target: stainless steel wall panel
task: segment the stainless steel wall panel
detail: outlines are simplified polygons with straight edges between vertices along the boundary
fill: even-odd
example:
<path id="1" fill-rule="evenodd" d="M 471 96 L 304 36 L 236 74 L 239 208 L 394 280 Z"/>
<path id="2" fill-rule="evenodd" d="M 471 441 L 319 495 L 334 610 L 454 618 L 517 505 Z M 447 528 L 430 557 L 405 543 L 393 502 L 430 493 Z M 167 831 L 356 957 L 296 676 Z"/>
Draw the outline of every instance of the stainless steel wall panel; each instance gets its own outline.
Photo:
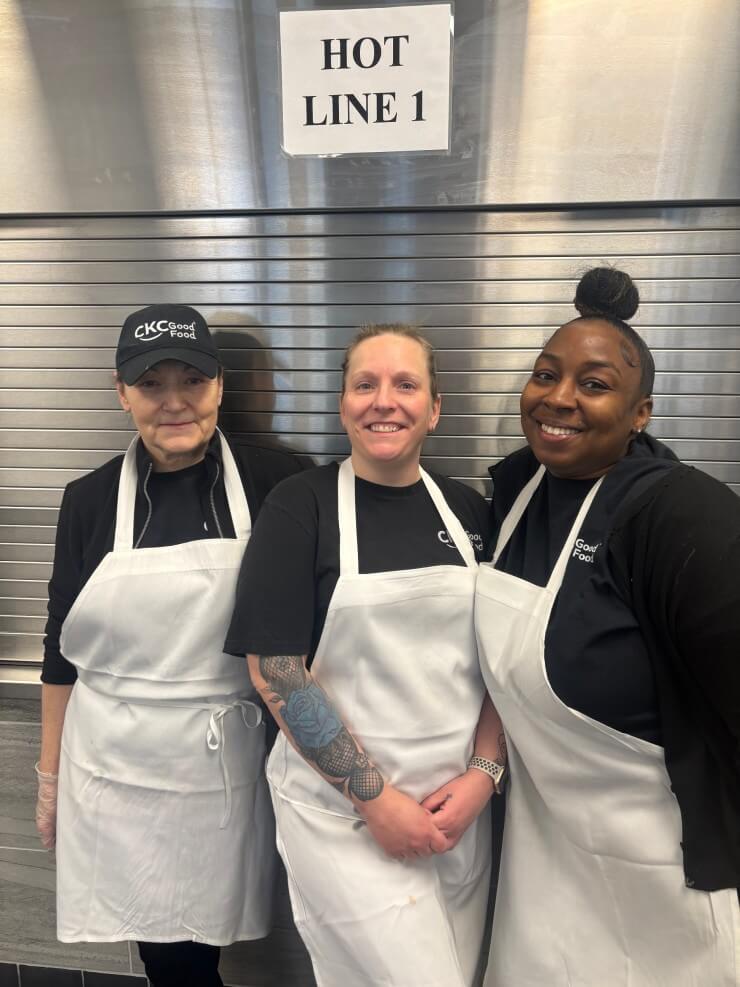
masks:
<path id="1" fill-rule="evenodd" d="M 0 525 L 0 542 L 11 544 L 53 544 L 55 530 L 54 526 L 25 525 Z"/>
<path id="2" fill-rule="evenodd" d="M 42 636 L 45 624 L 45 619 L 41 617 L 9 616 L 2 616 L 3 623 L 6 628 L 8 633 L 27 635 L 32 634 Z"/>
<path id="3" fill-rule="evenodd" d="M 372 308 L 383 306 L 440 305 L 468 304 L 481 306 L 494 305 L 570 304 L 577 282 L 571 281 L 524 282 L 500 281 L 390 281 L 381 283 L 369 281 L 356 282 L 228 283 L 155 283 L 47 284 L 4 284 L 4 293 L 10 305 L 41 304 L 59 306 L 80 304 L 98 305 L 106 301 L 131 308 L 141 304 L 142 297 L 148 304 L 166 302 L 211 306 L 225 304 L 282 306 L 287 305 L 337 306 L 350 305 Z M 740 301 L 740 291 L 736 282 L 706 278 L 680 281 L 644 281 L 641 286 L 646 305 L 684 300 L 688 303 L 728 303 Z"/>
<path id="4" fill-rule="evenodd" d="M 274 362 L 272 351 L 306 348 L 329 351 L 344 349 L 356 331 L 356 326 L 327 327 L 308 326 L 303 328 L 248 325 L 241 329 L 235 326 L 217 330 L 221 353 L 228 366 L 236 368 L 247 358 L 242 351 L 251 352 L 253 361 L 261 360 L 268 364 Z M 84 353 L 91 346 L 108 361 L 104 366 L 111 367 L 119 330 L 115 327 L 94 328 L 90 327 L 16 327 L 2 329 L 2 339 L 8 349 L 18 352 L 17 360 L 23 359 L 23 352 L 27 350 L 27 360 L 37 365 L 45 359 L 42 353 L 65 350 Z M 498 351 L 519 349 L 538 350 L 558 326 L 554 324 L 547 326 L 452 326 L 424 327 L 425 334 L 432 344 L 441 348 L 453 340 L 458 349 L 479 352 L 489 349 Z M 707 349 L 740 348 L 740 327 L 734 326 L 711 328 L 704 326 L 684 326 L 668 329 L 647 327 L 643 324 L 639 326 L 642 336 L 655 352 Z M 0 365 L 10 366 L 10 357 L 0 350 Z M 0 408 L 9 399 L 0 393 Z M 14 398 L 21 401 L 25 392 L 19 392 Z M 112 408 L 115 397 L 109 392 Z"/>
<path id="5" fill-rule="evenodd" d="M 12 565 L 15 561 L 32 562 L 38 562 L 50 564 L 53 560 L 53 544 L 27 544 L 5 543 L 0 542 L 0 547 L 3 559 Z M 58 492 L 56 499 L 60 500 Z"/>
<path id="6" fill-rule="evenodd" d="M 173 215 L 117 216 L 9 217 L 3 221 L 0 238 L 13 240 L 44 239 L 62 240 L 128 238 L 144 240 L 213 237 L 216 229 L 219 237 L 266 237 L 270 238 L 360 236 L 366 235 L 445 236 L 460 234 L 565 234 L 603 233 L 608 237 L 622 232 L 640 236 L 644 234 L 694 232 L 713 236 L 722 231 L 736 231 L 740 225 L 735 211 L 724 204 L 663 206 L 652 204 L 615 208 L 611 206 L 588 208 L 496 211 L 476 208 L 472 209 L 410 211 L 392 210 L 383 212 L 375 202 L 374 211 L 290 213 L 258 213 L 251 215 Z"/>
<path id="7" fill-rule="evenodd" d="M 33 507 L 12 507 L 2 506 L 0 501 L 0 524 L 21 526 L 28 525 L 47 526 L 55 529 L 59 511 L 55 508 Z M 9 576 L 3 567 L 1 580 Z"/>
<path id="8" fill-rule="evenodd" d="M 458 280 L 502 283 L 511 280 L 520 281 L 523 291 L 531 286 L 536 298 L 544 300 L 542 279 L 550 287 L 554 281 L 563 281 L 557 289 L 567 291 L 570 298 L 580 272 L 592 265 L 592 255 L 493 257 L 434 257 L 425 255 L 425 244 L 418 239 L 406 247 L 414 256 L 393 256 L 386 259 L 357 258 L 241 260 L 127 260 L 124 265 L 120 260 L 71 262 L 0 263 L 0 282 L 9 284 L 108 284 L 112 283 L 191 284 L 310 283 L 326 284 L 360 282 L 454 282 Z M 674 279 L 734 279 L 737 274 L 737 259 L 735 254 L 715 254 L 646 256 L 628 255 L 631 275 L 646 285 L 659 278 L 661 287 L 670 292 Z M 341 251 L 348 238 L 343 237 L 335 248 Z M 615 258 L 624 264 L 624 255 Z"/>
<path id="9" fill-rule="evenodd" d="M 337 393 L 342 378 L 338 370 L 329 372 L 317 370 L 292 371 L 276 367 L 266 371 L 231 372 L 228 379 L 234 388 L 270 392 L 277 390 L 308 391 L 317 390 Z M 659 373 L 656 377 L 655 394 L 693 394 L 702 393 L 733 396 L 738 395 L 740 379 L 736 373 L 703 373 L 689 374 Z M 516 373 L 483 371 L 474 373 L 440 373 L 440 385 L 444 393 L 484 393 L 490 390 L 519 393 L 526 379 L 526 372 Z M 32 387 L 65 388 L 69 386 L 69 370 L 40 369 L 42 370 L 23 369 L 0 370 L 0 387 L 8 386 L 21 387 L 25 384 Z M 74 371 L 76 389 L 92 388 L 98 390 L 111 381 L 111 374 L 104 370 L 79 369 Z"/>
<path id="10" fill-rule="evenodd" d="M 0 158 L 0 210 L 26 213 L 369 208 L 727 199 L 740 193 L 740 173 L 735 165 L 739 130 L 737 71 L 740 14 L 736 0 L 639 0 L 572 2 L 466 0 L 455 5 L 450 153 L 373 155 L 291 160 L 281 152 L 277 16 L 279 7 L 343 7 L 344 0 L 118 0 L 3 0 L 0 39 L 0 85 L 5 96 L 4 154 Z"/>
<path id="11" fill-rule="evenodd" d="M 92 389 L 83 392 L 77 388 L 70 390 L 29 388 L 25 389 L 0 387 L 0 408 L 11 412 L 23 409 L 53 410 L 57 412 L 66 408 L 80 409 L 91 408 L 101 413 L 120 412 L 120 407 L 115 392 L 111 386 L 112 372 L 106 387 L 96 391 Z M 46 419 L 47 425 L 56 420 L 56 413 Z"/>
<path id="12" fill-rule="evenodd" d="M 37 661 L 42 649 L 42 634 L 15 634 L 5 631 L 0 633 L 0 653 L 4 662 L 9 663 L 24 663 Z"/>
<path id="13" fill-rule="evenodd" d="M 117 431 L 109 429 L 77 430 L 66 428 L 55 428 L 53 432 L 48 429 L 24 429 L 0 430 L 0 463 L 6 450 L 14 449 L 19 451 L 19 455 L 30 454 L 32 450 L 47 450 L 52 444 L 56 450 L 70 450 L 81 451 L 104 450 L 110 458 L 115 452 L 126 450 L 131 438 L 131 431 Z"/>
<path id="14" fill-rule="evenodd" d="M 213 305 L 198 302 L 198 306 L 211 325 L 224 331 L 241 327 L 249 334 L 250 325 L 305 328 L 352 328 L 370 321 L 381 322 L 408 321 L 424 328 L 490 326 L 539 326 L 554 329 L 574 315 L 571 304 L 538 303 L 510 305 L 500 304 L 493 308 L 481 305 L 427 305 L 418 300 L 416 304 L 402 305 L 369 304 L 364 306 L 354 304 L 336 305 L 330 296 L 325 304 L 309 306 L 298 304 L 267 306 L 257 303 L 249 305 L 249 315 L 245 317 L 245 302 Z M 44 326 L 119 327 L 131 310 L 131 305 L 92 305 L 81 290 L 76 304 L 66 304 L 57 307 L 51 304 L 37 305 L 32 301 L 25 305 L 3 303 L 5 289 L 0 292 L 0 327 Z M 634 325 L 691 327 L 703 324 L 736 328 L 740 323 L 740 305 L 729 303 L 714 304 L 685 302 L 675 304 L 642 304 Z M 132 304 L 141 305 L 152 303 L 152 299 L 143 294 Z M 603 258 L 598 256 L 593 263 L 599 263 Z"/>
<path id="15" fill-rule="evenodd" d="M 61 497 L 59 488 L 38 488 L 22 485 L 24 486 L 0 486 L 0 503 L 7 507 L 19 506 L 24 507 L 38 506 L 58 508 Z"/>
<path id="16" fill-rule="evenodd" d="M 61 492 L 68 483 L 86 474 L 91 467 L 77 469 L 69 468 L 49 470 L 24 466 L 19 465 L 7 468 L 0 466 L 0 488 L 16 489 L 20 492 L 26 490 L 30 487 L 45 488 L 54 488 L 56 502 L 61 501 Z"/>
<path id="17" fill-rule="evenodd" d="M 458 258 L 496 258 L 503 263 L 525 258 L 529 264 L 543 258 L 560 265 L 571 275 L 579 262 L 598 256 L 605 247 L 609 254 L 635 262 L 661 265 L 664 258 L 676 258 L 688 255 L 687 262 L 705 267 L 705 257 L 716 259 L 737 249 L 737 235 L 735 229 L 581 232 L 499 232 L 398 235 L 388 232 L 382 237 L 359 234 L 309 236 L 300 229 L 292 235 L 211 237 L 183 232 L 179 239 L 165 236 L 99 239 L 62 237 L 51 239 L 4 239 L 0 231 L 0 262 L 15 261 L 20 255 L 30 264 L 45 262 L 89 262 L 202 261 L 251 260 L 256 261 L 401 258 L 443 258 L 454 261 Z M 672 265 L 668 270 L 675 276 L 678 267 Z M 366 226 L 364 215 L 359 224 Z M 121 276 L 128 274 L 128 264 Z"/>
<path id="18" fill-rule="evenodd" d="M 46 618 L 46 605 L 47 597 L 45 584 L 40 581 L 17 580 L 0 581 L 0 616 L 15 615 L 27 617 Z M 6 596 L 6 592 L 10 594 Z"/>
<path id="19" fill-rule="evenodd" d="M 0 472 L 7 467 L 15 470 L 26 471 L 32 476 L 36 474 L 40 476 L 43 470 L 52 478 L 52 471 L 59 471 L 54 478 L 57 482 L 39 485 L 63 485 L 75 477 L 64 475 L 73 470 L 82 475 L 101 465 L 124 449 L 125 445 L 114 441 L 108 444 L 106 448 L 93 450 L 70 448 L 40 448 L 0 449 Z"/>
<path id="20" fill-rule="evenodd" d="M 49 408 L 35 407 L 31 409 L 8 409 L 0 410 L 0 434 L 5 434 L 5 430 L 32 429 L 46 430 L 47 435 L 53 427 L 55 434 L 57 430 L 78 429 L 105 431 L 109 429 L 130 429 L 130 422 L 123 410 L 113 411 L 92 409 L 86 410 L 57 410 L 51 405 L 54 411 L 52 424 L 50 424 Z"/>
<path id="21" fill-rule="evenodd" d="M 90 349 L 8 349 L 0 351 L 0 368 L 23 371 L 32 365 L 39 370 L 45 369 L 81 371 L 103 369 L 110 379 L 110 368 L 115 359 L 115 351 L 106 348 Z M 471 373 L 511 371 L 528 372 L 541 346 L 534 346 L 528 349 L 507 348 L 484 350 L 479 348 L 467 350 L 452 350 L 439 353 L 438 366 L 441 373 L 456 372 Z M 696 348 L 697 339 L 693 339 L 691 347 L 679 350 L 653 349 L 657 372 L 681 371 L 689 367 L 694 372 L 740 372 L 740 350 L 728 349 L 709 350 Z M 342 350 L 293 350 L 272 349 L 268 371 L 287 372 L 323 370 L 327 367 L 340 367 Z M 265 367 L 265 354 L 261 349 L 222 350 L 231 371 L 258 371 Z"/>
<path id="22" fill-rule="evenodd" d="M 223 422 L 228 429 L 257 443 L 274 442 L 326 461 L 347 451 L 336 410 L 341 354 L 359 324 L 370 321 L 408 321 L 422 326 L 438 350 L 444 414 L 438 433 L 427 443 L 427 464 L 490 494 L 487 466 L 521 444 L 517 397 L 536 353 L 556 327 L 573 316 L 572 297 L 579 272 L 596 262 L 619 263 L 639 279 L 644 302 L 635 321 L 654 351 L 658 371 L 653 431 L 681 455 L 740 491 L 740 209 L 714 206 L 673 209 L 640 208 L 498 213 L 479 211 L 183 217 L 146 216 L 0 220 L 0 655 L 15 661 L 39 657 L 43 624 L 42 608 L 63 485 L 124 449 L 132 433 L 111 386 L 114 350 L 121 322 L 131 309 L 152 301 L 180 299 L 200 307 L 215 330 L 227 370 Z"/>
<path id="23" fill-rule="evenodd" d="M 6 562 L 3 566 L 3 581 L 16 579 L 21 580 L 30 580 L 34 581 L 47 582 L 51 575 L 52 569 L 51 563 L 24 561 L 22 562 Z"/>
<path id="24" fill-rule="evenodd" d="M 573 313 L 570 305 L 539 307 L 527 312 L 521 306 L 496 308 L 495 318 L 482 306 L 425 306 L 418 304 L 412 307 L 366 306 L 348 305 L 335 308 L 330 300 L 325 305 L 310 307 L 299 305 L 276 307 L 252 305 L 249 310 L 249 322 L 245 321 L 244 309 L 238 305 L 226 304 L 214 305 L 199 303 L 199 307 L 211 324 L 224 330 L 243 327 L 248 332 L 251 325 L 306 328 L 321 327 L 351 328 L 366 322 L 371 317 L 376 321 L 414 320 L 416 324 L 427 326 L 454 326 L 543 324 L 554 328 Z M 80 300 L 80 304 L 60 307 L 31 303 L 19 306 L 6 300 L 0 303 L 0 327 L 38 327 L 42 326 L 119 327 L 131 309 L 130 305 L 96 305 Z M 140 297 L 136 304 L 148 304 L 152 300 Z M 684 323 L 694 324 L 697 319 L 688 319 L 684 314 Z"/>

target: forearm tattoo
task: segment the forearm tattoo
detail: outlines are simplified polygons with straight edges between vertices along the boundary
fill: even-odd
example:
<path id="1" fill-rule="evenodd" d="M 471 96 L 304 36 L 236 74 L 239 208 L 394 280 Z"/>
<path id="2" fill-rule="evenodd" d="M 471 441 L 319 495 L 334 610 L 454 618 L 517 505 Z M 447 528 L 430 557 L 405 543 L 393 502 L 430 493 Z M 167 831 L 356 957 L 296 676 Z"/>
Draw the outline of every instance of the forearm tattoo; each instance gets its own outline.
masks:
<path id="1" fill-rule="evenodd" d="M 259 656 L 259 669 L 266 686 L 261 692 L 265 700 L 279 713 L 304 757 L 313 762 L 338 790 L 361 801 L 368 801 L 377 797 L 383 790 L 384 782 L 380 773 L 361 750 L 346 728 L 326 695 L 308 673 L 300 656 Z"/>
<path id="2" fill-rule="evenodd" d="M 505 735 L 502 731 L 498 738 L 498 754 L 494 759 L 495 763 L 505 767 L 507 763 L 507 748 Z"/>

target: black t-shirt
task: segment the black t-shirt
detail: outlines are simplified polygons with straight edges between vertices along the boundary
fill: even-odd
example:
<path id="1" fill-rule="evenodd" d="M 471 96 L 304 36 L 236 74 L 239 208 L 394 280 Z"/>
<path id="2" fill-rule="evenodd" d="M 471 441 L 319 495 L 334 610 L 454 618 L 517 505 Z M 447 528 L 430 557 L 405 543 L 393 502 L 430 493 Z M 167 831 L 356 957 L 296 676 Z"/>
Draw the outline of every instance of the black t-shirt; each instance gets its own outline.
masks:
<path id="1" fill-rule="evenodd" d="M 246 552 L 238 582 L 235 611 L 224 650 L 240 657 L 246 654 L 308 654 L 311 659 L 317 648 L 339 572 L 339 544 L 337 478 L 339 466 L 335 463 L 292 476 L 273 490 L 264 503 Z M 422 481 L 406 487 L 386 487 L 355 478 L 359 568 L 360 573 L 393 571 L 444 564 L 464 565 Z M 480 562 L 488 551 L 488 509 L 482 497 L 463 483 L 432 474 L 450 507 L 463 526 Z"/>
<path id="2" fill-rule="evenodd" d="M 545 639 L 546 671 L 553 690 L 566 705 L 623 732 L 661 745 L 662 737 L 655 676 L 648 649 L 631 606 L 621 597 L 607 563 L 605 543 L 616 509 L 646 482 L 654 482 L 655 474 L 676 464 L 670 452 L 656 443 L 644 441 L 610 471 L 603 483 L 580 530 L 570 556 L 561 589 L 554 604 Z M 496 567 L 538 585 L 545 586 L 585 496 L 595 481 L 561 480 L 546 472 Z M 529 450 L 520 450 L 491 471 L 494 483 L 492 520 L 495 536 L 515 497 L 539 466 Z"/>

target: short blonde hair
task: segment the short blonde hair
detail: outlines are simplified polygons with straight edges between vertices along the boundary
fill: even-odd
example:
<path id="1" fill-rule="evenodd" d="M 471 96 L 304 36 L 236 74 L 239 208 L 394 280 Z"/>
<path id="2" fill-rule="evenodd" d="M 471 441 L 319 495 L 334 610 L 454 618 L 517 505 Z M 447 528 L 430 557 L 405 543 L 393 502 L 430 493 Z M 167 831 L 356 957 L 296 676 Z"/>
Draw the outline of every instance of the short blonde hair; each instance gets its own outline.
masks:
<path id="1" fill-rule="evenodd" d="M 425 355 L 429 377 L 432 401 L 436 401 L 439 395 L 436 361 L 434 349 L 428 340 L 413 326 L 402 323 L 391 323 L 389 324 L 372 324 L 361 327 L 347 347 L 345 351 L 342 363 L 342 386 L 341 393 L 344 394 L 346 387 L 346 377 L 352 355 L 359 345 L 369 339 L 385 335 L 391 335 L 409 339 L 419 343 Z"/>

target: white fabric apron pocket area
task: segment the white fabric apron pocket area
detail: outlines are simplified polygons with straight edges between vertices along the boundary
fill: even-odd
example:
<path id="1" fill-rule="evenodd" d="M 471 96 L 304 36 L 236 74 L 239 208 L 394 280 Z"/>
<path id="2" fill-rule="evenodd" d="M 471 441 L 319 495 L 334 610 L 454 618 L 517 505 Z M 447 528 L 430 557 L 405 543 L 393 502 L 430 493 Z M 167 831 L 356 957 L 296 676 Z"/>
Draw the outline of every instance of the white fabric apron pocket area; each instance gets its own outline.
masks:
<path id="1" fill-rule="evenodd" d="M 279 850 L 285 862 L 295 923 L 311 956 L 318 987 L 454 987 L 472 984 L 479 956 L 488 895 L 488 855 L 488 813 L 484 814 L 466 833 L 455 851 L 438 857 L 406 862 L 393 861 L 378 847 L 362 823 L 293 803 L 274 795 Z M 304 847 L 320 847 L 318 854 L 301 851 Z"/>
<path id="2" fill-rule="evenodd" d="M 276 816 L 279 849 L 286 865 L 295 921 L 310 953 L 318 987 L 471 987 L 483 937 L 490 872 L 490 819 L 485 811 L 452 852 L 430 858 L 398 863 L 378 848 L 353 806 L 306 763 L 280 735 L 269 759 L 268 770 Z M 369 574 L 358 574 L 354 473 L 349 459 L 339 469 L 340 574 L 311 672 L 384 776 L 402 791 L 419 800 L 467 768 L 484 694 L 476 652 L 472 610 L 477 564 L 467 536 L 432 480 L 423 472 L 424 482 L 466 565 Z"/>
<path id="3" fill-rule="evenodd" d="M 680 813 L 669 782 L 661 747 L 624 734 L 567 707 L 552 691 L 546 673 L 544 644 L 548 621 L 575 540 L 601 484 L 598 480 L 585 499 L 546 587 L 537 587 L 485 565 L 480 568 L 476 600 L 476 627 L 484 679 L 506 730 L 511 776 L 493 934 L 484 987 L 737 987 L 737 896 L 734 890 L 704 893 L 686 887 L 682 864 Z M 523 514 L 530 497 L 545 472 L 542 468 L 521 494 L 501 528 L 494 564 Z"/>
<path id="4" fill-rule="evenodd" d="M 78 676 L 67 710 L 62 741 L 57 838 L 57 929 L 61 941 L 114 941 L 128 939 L 158 942 L 193 940 L 222 946 L 236 940 L 263 937 L 269 930 L 274 872 L 274 826 L 264 774 L 265 728 L 245 664 L 221 651 L 233 607 L 237 575 L 252 523 L 234 459 L 222 436 L 224 482 L 237 538 L 204 540 L 165 548 L 131 550 L 135 485 L 135 442 L 129 447 L 120 476 L 115 546 L 86 584 L 64 624 L 61 644 L 64 655 L 77 666 Z"/>

